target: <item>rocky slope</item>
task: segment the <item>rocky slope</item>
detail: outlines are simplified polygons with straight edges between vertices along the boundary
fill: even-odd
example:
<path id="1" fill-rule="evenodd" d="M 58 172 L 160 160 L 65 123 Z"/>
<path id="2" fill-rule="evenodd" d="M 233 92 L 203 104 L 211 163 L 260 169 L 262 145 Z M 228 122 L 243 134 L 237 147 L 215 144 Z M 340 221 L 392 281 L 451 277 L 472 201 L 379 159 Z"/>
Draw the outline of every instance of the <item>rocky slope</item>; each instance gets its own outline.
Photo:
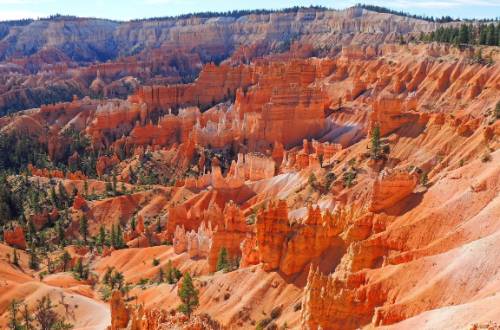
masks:
<path id="1" fill-rule="evenodd" d="M 352 8 L 342 11 L 327 10 L 320 8 L 304 8 L 295 10 L 238 16 L 203 17 L 203 15 L 186 18 L 170 18 L 125 22 L 118 22 L 95 19 L 57 17 L 53 19 L 35 21 L 29 24 L 21 26 L 5 24 L 1 39 L 2 59 L 33 55 L 43 50 L 60 51 L 75 61 L 103 61 L 132 53 L 136 53 L 142 49 L 163 46 L 179 46 L 185 49 L 200 47 L 213 56 L 222 56 L 241 46 L 264 42 L 286 41 L 291 39 L 322 45 L 335 42 L 351 43 L 395 40 L 395 35 L 430 31 L 435 28 L 435 24 L 415 19 L 373 12 L 360 8 Z"/>
<path id="2" fill-rule="evenodd" d="M 193 79 L 198 72 L 201 63 L 218 62 L 229 57 L 238 62 L 247 62 L 256 57 L 272 53 L 280 53 L 291 48 L 303 56 L 309 56 L 313 53 L 337 53 L 340 45 L 355 44 L 377 44 L 398 39 L 400 35 L 413 35 L 434 30 L 438 24 L 409 18 L 372 12 L 359 8 L 337 11 L 314 8 L 238 16 L 205 17 L 201 16 L 179 19 L 169 18 L 127 22 L 117 22 L 105 20 L 65 17 L 34 21 L 17 25 L 13 22 L 0 23 L 0 72 L 6 73 L 0 80 L 0 113 L 40 106 L 45 103 L 69 101 L 73 95 L 101 97 L 124 97 L 138 87 L 133 78 L 150 83 L 157 82 L 159 75 L 161 83 Z M 96 62 L 103 64 L 87 66 Z"/>

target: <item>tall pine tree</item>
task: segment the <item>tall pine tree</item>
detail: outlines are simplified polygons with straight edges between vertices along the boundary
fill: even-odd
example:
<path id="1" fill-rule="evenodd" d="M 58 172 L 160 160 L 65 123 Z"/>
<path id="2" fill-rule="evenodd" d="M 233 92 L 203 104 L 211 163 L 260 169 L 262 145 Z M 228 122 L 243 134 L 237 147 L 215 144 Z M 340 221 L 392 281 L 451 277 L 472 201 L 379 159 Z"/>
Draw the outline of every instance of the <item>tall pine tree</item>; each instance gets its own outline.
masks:
<path id="1" fill-rule="evenodd" d="M 179 289 L 178 295 L 183 303 L 179 306 L 179 311 L 186 315 L 190 317 L 195 309 L 199 306 L 198 290 L 194 287 L 191 276 L 188 271 L 184 275 L 181 285 Z"/>

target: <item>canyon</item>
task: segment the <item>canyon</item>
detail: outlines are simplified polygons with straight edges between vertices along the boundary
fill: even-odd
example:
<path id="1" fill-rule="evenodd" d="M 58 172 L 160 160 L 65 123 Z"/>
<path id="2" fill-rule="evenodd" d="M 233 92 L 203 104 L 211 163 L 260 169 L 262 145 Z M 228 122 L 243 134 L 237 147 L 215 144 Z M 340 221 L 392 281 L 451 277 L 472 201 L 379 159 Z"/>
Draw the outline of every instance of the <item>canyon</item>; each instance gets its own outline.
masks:
<path id="1" fill-rule="evenodd" d="M 7 170 L 1 182 L 11 190 L 10 214 L 14 214 L 14 195 L 20 195 L 22 210 L 16 217 L 0 218 L 3 233 L 0 254 L 0 327 L 8 327 L 11 300 L 19 300 L 31 307 L 46 294 L 61 303 L 55 309 L 78 329 L 142 330 L 183 329 L 495 329 L 500 323 L 499 293 L 500 199 L 500 47 L 478 46 L 493 62 L 476 61 L 474 47 L 456 47 L 450 44 L 419 42 L 417 36 L 447 24 L 367 10 L 357 6 L 341 11 L 312 8 L 230 17 L 196 17 L 120 22 L 80 18 L 38 20 L 22 26 L 0 26 L 0 110 L 16 109 L 0 119 L 0 137 L 13 143 L 15 150 L 31 150 L 24 163 L 6 152 L 0 166 Z M 189 318 L 178 310 L 186 273 L 191 275 L 199 306 Z M 73 39 L 61 24 L 81 32 Z M 47 97 L 49 86 L 58 86 L 60 93 Z M 89 271 L 86 277 L 79 276 L 78 264 Z M 44 36 L 32 42 L 28 38 L 34 33 Z M 118 273 L 118 284 L 109 284 Z M 33 267 L 34 254 L 40 261 Z"/>

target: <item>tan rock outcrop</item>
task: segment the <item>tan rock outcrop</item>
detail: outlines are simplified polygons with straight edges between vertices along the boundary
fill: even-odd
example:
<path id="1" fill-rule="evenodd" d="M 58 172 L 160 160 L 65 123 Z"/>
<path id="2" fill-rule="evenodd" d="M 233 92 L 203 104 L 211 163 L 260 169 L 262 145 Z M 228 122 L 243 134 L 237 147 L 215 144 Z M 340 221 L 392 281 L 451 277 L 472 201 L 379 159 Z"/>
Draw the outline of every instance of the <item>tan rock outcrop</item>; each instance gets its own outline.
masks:
<path id="1" fill-rule="evenodd" d="M 130 317 L 129 312 L 121 295 L 120 291 L 113 291 L 110 301 L 111 317 L 111 325 L 109 330 L 121 330 L 126 328 L 129 322 Z"/>
<path id="2" fill-rule="evenodd" d="M 373 194 L 369 208 L 370 211 L 375 212 L 379 212 L 394 205 L 410 195 L 416 187 L 418 181 L 418 177 L 416 173 L 403 170 L 392 170 L 386 169 L 380 173 L 374 182 L 373 189 Z"/>
<path id="3" fill-rule="evenodd" d="M 338 217 L 327 211 L 323 216 L 319 207 L 314 208 L 309 205 L 307 218 L 297 227 L 293 228 L 293 236 L 287 240 L 283 249 L 283 255 L 279 267 L 282 272 L 287 275 L 292 275 L 303 270 L 307 264 L 316 258 L 320 257 L 323 253 L 329 249 L 337 249 L 340 251 L 344 250 L 344 243 L 338 236 L 343 230 L 345 225 L 342 221 L 342 217 Z"/>
<path id="4" fill-rule="evenodd" d="M 240 209 L 234 202 L 230 201 L 225 206 L 223 213 L 223 218 L 219 218 L 219 221 L 212 225 L 215 226 L 212 242 L 208 256 L 209 271 L 212 272 L 216 270 L 218 256 L 223 247 L 228 252 L 228 256 L 230 260 L 240 259 L 242 254 L 240 246 L 245 237 L 250 230 L 249 226 L 246 223 L 244 215 Z"/>
<path id="5" fill-rule="evenodd" d="M 286 202 L 281 200 L 276 203 L 272 202 L 269 206 L 267 210 L 260 210 L 257 216 L 256 225 L 256 240 L 259 253 L 259 259 L 266 271 L 277 270 L 281 264 L 282 252 L 287 235 L 291 232 L 288 216 L 288 208 Z"/>
<path id="6" fill-rule="evenodd" d="M 381 136 L 384 136 L 394 131 L 405 124 L 418 121 L 419 116 L 415 113 L 409 113 L 406 109 L 409 105 L 408 101 L 403 100 L 390 95 L 384 94 L 373 103 L 373 111 L 371 115 L 370 128 L 370 132 L 377 124 L 379 127 Z"/>
<path id="7" fill-rule="evenodd" d="M 5 243 L 11 246 L 21 249 L 25 250 L 27 245 L 26 243 L 24 231 L 22 227 L 18 225 L 16 225 L 11 229 L 4 229 L 4 233 L 3 234 Z"/>
<path id="8" fill-rule="evenodd" d="M 385 300 L 385 296 L 376 286 L 368 288 L 362 285 L 365 280 L 365 276 L 363 273 L 357 274 L 351 274 L 345 279 L 339 279 L 332 275 L 324 275 L 316 268 L 311 267 L 308 278 L 302 303 L 301 320 L 301 329 L 316 330 L 323 329 L 328 330 L 355 329 L 370 322 L 373 309 L 375 306 Z"/>
<path id="9" fill-rule="evenodd" d="M 242 178 L 245 180 L 256 181 L 264 179 L 271 178 L 275 175 L 276 167 L 275 161 L 260 154 L 238 154 L 237 161 L 233 161 L 230 168 L 229 175 Z"/>

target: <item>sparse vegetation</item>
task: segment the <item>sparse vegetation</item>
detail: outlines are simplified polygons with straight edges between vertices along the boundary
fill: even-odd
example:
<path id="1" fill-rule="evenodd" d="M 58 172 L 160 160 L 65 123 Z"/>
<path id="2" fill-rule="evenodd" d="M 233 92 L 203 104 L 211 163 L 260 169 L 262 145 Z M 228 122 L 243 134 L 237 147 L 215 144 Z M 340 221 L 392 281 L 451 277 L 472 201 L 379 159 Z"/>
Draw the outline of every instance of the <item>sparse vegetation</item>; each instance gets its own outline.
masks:
<path id="1" fill-rule="evenodd" d="M 63 267 L 63 271 L 66 272 L 68 268 L 69 264 L 71 260 L 71 257 L 68 251 L 64 250 L 64 251 L 60 258 L 60 263 L 61 263 Z"/>
<path id="2" fill-rule="evenodd" d="M 333 182 L 337 179 L 336 175 L 332 172 L 327 173 L 327 174 L 325 178 L 325 190 L 328 191 L 329 191 Z"/>
<path id="3" fill-rule="evenodd" d="M 172 284 L 173 284 L 177 283 L 182 276 L 182 272 L 178 269 L 174 267 L 171 260 L 169 260 L 167 264 L 166 271 L 165 270 L 167 283 Z"/>
<path id="4" fill-rule="evenodd" d="M 357 172 L 355 169 L 351 168 L 351 169 L 343 173 L 343 183 L 344 187 L 348 188 L 352 187 L 355 183 L 355 180 L 357 176 Z"/>
<path id="5" fill-rule="evenodd" d="M 89 277 L 89 269 L 88 265 L 84 265 L 82 258 L 79 258 L 74 267 L 73 268 L 73 275 L 75 279 L 80 280 L 87 280 Z"/>
<path id="6" fill-rule="evenodd" d="M 86 216 L 84 215 L 82 215 L 81 219 L 80 217 L 79 228 L 80 234 L 83 239 L 84 243 L 87 243 L 88 229 L 88 221 Z"/>
<path id="7" fill-rule="evenodd" d="M 428 185 L 428 176 L 427 172 L 422 172 L 420 176 L 420 184 L 425 187 L 426 186 Z"/>
<path id="8" fill-rule="evenodd" d="M 33 310 L 29 309 L 28 305 L 16 300 L 12 301 L 9 306 L 9 320 L 8 325 L 10 330 L 31 330 L 35 329 L 46 330 L 70 330 L 74 326 L 56 312 L 57 305 L 54 305 L 49 295 L 47 295 L 38 300 Z"/>
<path id="9" fill-rule="evenodd" d="M 221 270 L 225 272 L 229 269 L 230 266 L 228 253 L 226 248 L 224 247 L 222 247 L 218 255 L 216 267 L 216 271 L 221 271 Z"/>
<path id="10" fill-rule="evenodd" d="M 492 160 L 491 152 L 490 154 L 489 150 L 486 150 L 481 157 L 481 161 L 484 163 L 489 162 Z"/>
<path id="11" fill-rule="evenodd" d="M 315 188 L 317 184 L 317 179 L 314 173 L 312 173 L 309 175 L 308 182 L 309 186 L 312 186 L 310 187 Z"/>
<path id="12" fill-rule="evenodd" d="M 370 138 L 371 144 L 370 153 L 370 157 L 375 160 L 380 158 L 382 149 L 381 147 L 380 134 L 380 126 L 377 124 L 373 129 L 371 133 L 371 140 Z"/>

